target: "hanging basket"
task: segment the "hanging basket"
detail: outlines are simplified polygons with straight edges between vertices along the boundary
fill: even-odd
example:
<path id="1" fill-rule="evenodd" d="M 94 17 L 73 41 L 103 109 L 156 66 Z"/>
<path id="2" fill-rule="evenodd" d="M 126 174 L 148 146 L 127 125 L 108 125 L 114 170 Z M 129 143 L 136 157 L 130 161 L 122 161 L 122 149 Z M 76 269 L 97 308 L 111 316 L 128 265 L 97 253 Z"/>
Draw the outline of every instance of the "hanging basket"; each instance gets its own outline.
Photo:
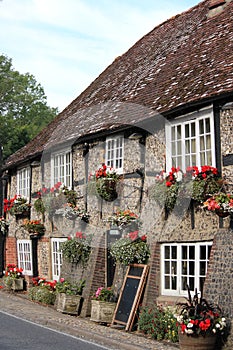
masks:
<path id="1" fill-rule="evenodd" d="M 215 334 L 206 334 L 205 336 L 199 335 L 188 335 L 180 333 L 179 334 L 179 342 L 180 350 L 215 350 L 216 336 Z"/>
<path id="2" fill-rule="evenodd" d="M 117 182 L 115 179 L 109 178 L 101 178 L 96 181 L 96 188 L 97 192 L 101 198 L 102 198 L 106 201 L 110 202 L 115 200 L 117 197 L 118 196 L 116 188 Z"/>
<path id="3" fill-rule="evenodd" d="M 229 212 L 225 212 L 221 210 L 215 210 L 215 212 L 219 217 L 224 218 L 230 216 L 230 213 Z"/>

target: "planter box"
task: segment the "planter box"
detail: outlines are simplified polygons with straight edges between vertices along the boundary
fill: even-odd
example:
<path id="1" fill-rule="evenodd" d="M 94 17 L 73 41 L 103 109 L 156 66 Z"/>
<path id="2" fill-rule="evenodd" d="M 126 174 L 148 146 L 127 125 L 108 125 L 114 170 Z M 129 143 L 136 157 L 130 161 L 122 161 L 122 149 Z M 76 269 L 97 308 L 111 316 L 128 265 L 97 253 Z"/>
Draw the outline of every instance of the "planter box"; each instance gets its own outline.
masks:
<path id="1" fill-rule="evenodd" d="M 216 337 L 215 333 L 210 335 L 208 333 L 205 337 L 201 335 L 198 336 L 194 335 L 189 335 L 189 336 L 185 334 L 179 333 L 179 342 L 180 350 L 215 350 Z"/>
<path id="2" fill-rule="evenodd" d="M 92 300 L 91 303 L 91 321 L 93 321 L 103 323 L 111 323 L 112 321 L 116 305 L 116 303 L 110 302 L 101 301 L 97 300 Z"/>
<path id="3" fill-rule="evenodd" d="M 20 279 L 12 279 L 12 282 L 11 289 L 15 291 L 20 291 L 24 289 L 24 279 L 22 278 L 18 278 Z"/>
<path id="4" fill-rule="evenodd" d="M 58 293 L 56 297 L 57 299 L 57 311 L 73 315 L 79 315 L 81 310 L 82 302 L 82 297 L 79 295 L 68 295 L 64 293 Z"/>

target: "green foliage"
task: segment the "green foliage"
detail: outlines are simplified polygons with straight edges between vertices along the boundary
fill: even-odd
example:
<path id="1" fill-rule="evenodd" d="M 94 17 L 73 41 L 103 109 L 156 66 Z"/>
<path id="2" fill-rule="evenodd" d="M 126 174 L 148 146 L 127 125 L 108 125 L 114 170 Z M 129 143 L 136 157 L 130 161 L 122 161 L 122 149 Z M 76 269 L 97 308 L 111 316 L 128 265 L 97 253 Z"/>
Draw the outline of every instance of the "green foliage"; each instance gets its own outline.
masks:
<path id="1" fill-rule="evenodd" d="M 86 265 L 91 251 L 90 240 L 91 242 L 91 237 L 84 236 L 82 233 L 77 233 L 81 235 L 79 237 L 71 238 L 69 236 L 68 240 L 61 244 L 61 250 L 64 258 L 68 260 L 69 262 L 78 264 L 80 263 L 84 268 Z"/>
<path id="2" fill-rule="evenodd" d="M 24 74 L 21 74 L 13 68 L 11 59 L 4 55 L 0 55 L 0 126 L 0 137 L 1 143 L 4 148 L 3 153 L 4 159 L 26 144 L 54 118 L 57 113 L 57 109 L 48 107 L 43 89 L 41 85 L 37 83 L 34 77 L 28 73 Z"/>
<path id="3" fill-rule="evenodd" d="M 93 300 L 95 300 L 111 302 L 114 300 L 114 295 L 112 287 L 99 287 L 95 293 L 92 297 Z"/>
<path id="4" fill-rule="evenodd" d="M 143 240 L 140 238 L 133 240 L 129 237 L 123 237 L 112 244 L 110 251 L 111 256 L 118 262 L 121 264 L 126 266 L 132 263 L 138 263 L 145 264 L 150 256 L 150 252 L 149 247 L 145 240 Z"/>
<path id="5" fill-rule="evenodd" d="M 35 286 L 30 288 L 28 294 L 29 299 L 32 300 L 46 304 L 50 305 L 54 305 L 56 297 L 56 295 L 55 291 L 51 289 L 48 285 L 44 285 L 40 286 Z"/>
<path id="6" fill-rule="evenodd" d="M 178 330 L 177 321 L 173 314 L 172 309 L 168 308 L 163 309 L 163 308 L 156 305 L 152 308 L 146 307 L 142 308 L 139 315 L 138 326 L 139 330 L 155 339 L 160 340 L 165 339 L 174 342 L 178 342 Z"/>
<path id="7" fill-rule="evenodd" d="M 85 280 L 81 280 L 77 282 L 72 282 L 68 280 L 61 278 L 60 281 L 57 282 L 55 287 L 57 293 L 64 293 L 68 295 L 82 295 L 83 290 L 85 286 Z"/>

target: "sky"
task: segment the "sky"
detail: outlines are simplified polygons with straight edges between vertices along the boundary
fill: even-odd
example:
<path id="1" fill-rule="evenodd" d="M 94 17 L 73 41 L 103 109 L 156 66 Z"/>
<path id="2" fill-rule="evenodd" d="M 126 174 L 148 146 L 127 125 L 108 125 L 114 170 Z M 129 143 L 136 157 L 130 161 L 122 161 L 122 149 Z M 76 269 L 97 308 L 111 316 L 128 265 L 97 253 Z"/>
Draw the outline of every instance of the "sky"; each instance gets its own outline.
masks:
<path id="1" fill-rule="evenodd" d="M 195 0 L 0 0 L 0 41 L 1 53 L 11 58 L 14 69 L 23 74 L 28 72 L 34 76 L 36 80 L 44 89 L 47 100 L 47 104 L 51 107 L 58 107 L 60 112 L 67 106 L 98 77 L 100 73 L 118 57 L 128 50 L 133 44 L 159 24 L 175 15 L 187 10 L 201 1 Z"/>

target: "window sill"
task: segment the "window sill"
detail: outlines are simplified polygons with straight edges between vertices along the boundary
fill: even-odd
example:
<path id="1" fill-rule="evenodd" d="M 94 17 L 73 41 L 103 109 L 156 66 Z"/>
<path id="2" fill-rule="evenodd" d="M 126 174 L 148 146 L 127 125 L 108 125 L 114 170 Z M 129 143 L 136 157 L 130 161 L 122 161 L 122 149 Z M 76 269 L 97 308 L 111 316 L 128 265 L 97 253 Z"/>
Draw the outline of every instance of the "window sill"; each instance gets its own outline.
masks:
<path id="1" fill-rule="evenodd" d="M 159 304 L 169 306 L 175 306 L 177 303 L 181 303 L 186 302 L 186 298 L 183 296 L 172 296 L 162 295 L 157 298 L 157 304 Z"/>

